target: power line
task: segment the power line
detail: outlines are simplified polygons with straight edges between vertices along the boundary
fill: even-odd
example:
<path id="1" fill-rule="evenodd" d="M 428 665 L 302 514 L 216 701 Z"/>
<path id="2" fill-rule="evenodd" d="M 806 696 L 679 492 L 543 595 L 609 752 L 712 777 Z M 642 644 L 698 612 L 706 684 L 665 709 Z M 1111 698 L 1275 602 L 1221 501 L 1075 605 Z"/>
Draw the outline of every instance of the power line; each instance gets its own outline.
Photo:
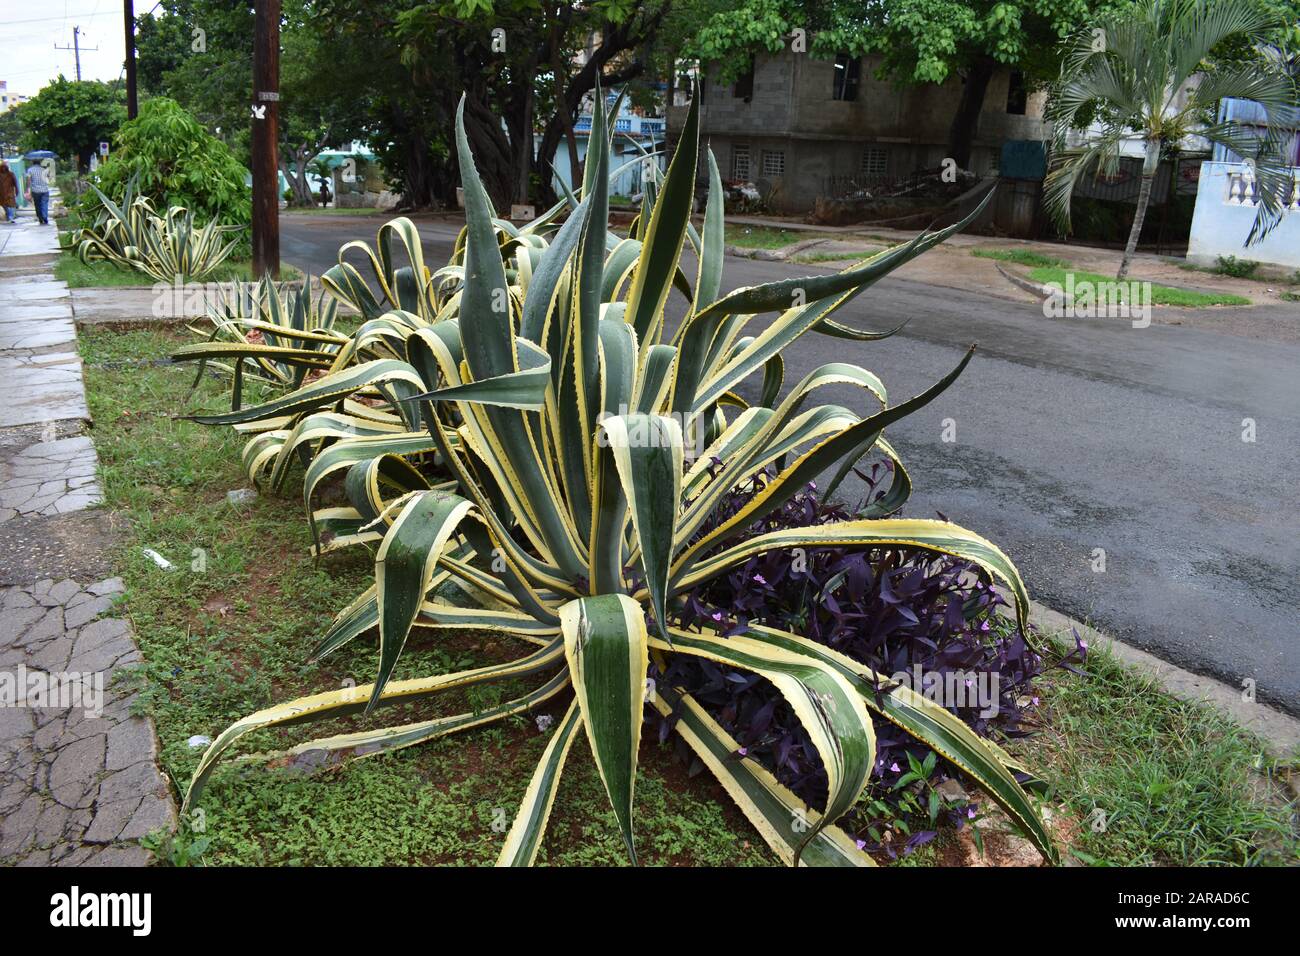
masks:
<path id="1" fill-rule="evenodd" d="M 57 20 L 66 20 L 70 16 L 75 16 L 79 17 L 93 15 L 93 13 L 89 14 L 84 11 L 76 14 L 67 14 L 59 16 L 26 19 L 18 20 L 8 20 L 2 25 L 5 26 L 28 23 L 49 22 Z"/>

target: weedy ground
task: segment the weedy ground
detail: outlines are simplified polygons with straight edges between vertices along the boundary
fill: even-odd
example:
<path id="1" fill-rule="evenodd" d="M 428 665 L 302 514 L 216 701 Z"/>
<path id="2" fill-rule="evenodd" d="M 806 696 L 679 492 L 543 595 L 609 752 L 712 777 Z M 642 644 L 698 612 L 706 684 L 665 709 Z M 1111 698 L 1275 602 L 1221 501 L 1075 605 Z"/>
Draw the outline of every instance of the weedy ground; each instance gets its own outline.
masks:
<path id="1" fill-rule="evenodd" d="M 1049 672 L 1037 691 L 1047 704 L 1041 733 L 1030 739 L 1034 765 L 1050 768 L 1049 778 L 1060 798 L 1083 824 L 1072 853 L 1084 862 L 1136 866 L 1163 865 L 1295 865 L 1300 862 L 1300 823 L 1295 802 L 1277 776 L 1296 769 L 1265 757 L 1263 743 L 1209 706 L 1176 699 L 1163 692 L 1152 678 L 1127 667 L 1106 652 L 1090 652 L 1084 679 L 1060 670 Z"/>
<path id="2" fill-rule="evenodd" d="M 767 249 L 779 249 L 801 240 L 816 236 L 811 233 L 770 227 L 728 223 L 725 227 L 725 244 L 744 248 Z"/>
<path id="3" fill-rule="evenodd" d="M 164 769 L 183 792 L 201 752 L 187 743 L 195 735 L 215 736 L 234 719 L 291 697 L 369 681 L 377 663 L 375 642 L 363 637 L 315 666 L 303 662 L 332 617 L 373 579 L 372 555 L 351 548 L 312 562 L 297 473 L 282 496 L 260 496 L 244 506 L 227 503 L 227 491 L 248 486 L 239 462 L 240 439 L 232 429 L 200 426 L 175 415 L 228 407 L 228 382 L 208 374 L 190 396 L 194 368 L 157 364 L 172 348 L 193 338 L 181 330 L 152 327 L 125 332 L 98 326 L 79 334 L 106 504 L 122 525 L 115 565 L 127 584 L 118 612 L 130 618 L 147 664 L 137 674 L 138 708 L 155 719 Z M 491 864 L 547 739 L 531 716 L 326 770 L 229 761 L 218 770 L 202 801 L 202 832 L 189 820 L 163 858 L 220 865 Z M 1296 858 L 1287 807 L 1249 787 L 1258 745 L 1210 712 L 1169 699 L 1120 666 L 1094 656 L 1085 679 L 1056 670 L 1041 686 L 1043 731 L 1019 746 L 1055 787 L 1055 798 L 1083 819 L 1098 805 L 1109 812 L 1106 832 L 1085 832 L 1076 850 L 1084 861 L 1104 863 L 1274 862 Z M 643 862 L 654 865 L 773 865 L 776 860 L 709 774 L 692 775 L 647 729 L 637 787 L 637 834 Z M 584 742 L 574 745 L 539 863 L 619 866 L 626 861 L 620 836 Z M 503 646 L 504 638 L 471 632 L 439 637 L 416 633 L 398 665 L 399 679 L 511 659 L 525 648 Z M 250 735 L 245 752 L 264 752 L 362 726 L 357 718 Z M 502 685 L 408 709 L 410 720 L 492 706 L 518 688 Z M 899 862 L 926 866 L 937 857 L 934 844 Z M 142 553 L 148 547 L 176 566 L 165 572 Z M 568 701 L 557 701 L 543 711 L 558 717 Z"/>
<path id="4" fill-rule="evenodd" d="M 971 251 L 972 256 L 1010 262 L 1035 267 L 1067 267 L 1068 263 L 1064 260 L 1048 256 L 1028 250 L 1020 249 L 989 249 L 979 248 Z"/>

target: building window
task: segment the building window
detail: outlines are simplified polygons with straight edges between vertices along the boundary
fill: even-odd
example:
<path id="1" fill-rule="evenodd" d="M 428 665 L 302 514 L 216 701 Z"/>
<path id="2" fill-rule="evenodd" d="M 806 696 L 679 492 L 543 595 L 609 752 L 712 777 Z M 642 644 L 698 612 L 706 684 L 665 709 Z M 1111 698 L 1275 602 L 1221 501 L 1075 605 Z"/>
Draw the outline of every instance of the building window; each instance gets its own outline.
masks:
<path id="1" fill-rule="evenodd" d="M 748 182 L 751 178 L 751 159 L 750 148 L 748 144 L 733 144 L 731 158 L 731 180 Z"/>
<path id="2" fill-rule="evenodd" d="M 861 173 L 865 176 L 882 176 L 886 174 L 888 153 L 884 147 L 870 146 L 864 149 L 861 166 Z"/>
<path id="3" fill-rule="evenodd" d="M 851 57 L 846 54 L 837 54 L 834 65 L 833 78 L 833 99 L 839 101 L 855 101 L 860 77 L 860 59 L 856 57 Z"/>
<path id="4" fill-rule="evenodd" d="M 754 58 L 750 57 L 747 69 L 737 78 L 733 90 L 733 97 L 741 98 L 748 102 L 752 99 L 754 82 L 755 62 Z"/>
<path id="5" fill-rule="evenodd" d="M 762 170 L 764 177 L 775 178 L 780 178 L 784 176 L 785 168 L 785 152 L 781 150 L 762 150 Z"/>
<path id="6" fill-rule="evenodd" d="M 1006 111 L 1010 115 L 1025 115 L 1026 111 L 1028 91 L 1026 87 L 1023 73 L 1014 70 L 1010 75 Z"/>

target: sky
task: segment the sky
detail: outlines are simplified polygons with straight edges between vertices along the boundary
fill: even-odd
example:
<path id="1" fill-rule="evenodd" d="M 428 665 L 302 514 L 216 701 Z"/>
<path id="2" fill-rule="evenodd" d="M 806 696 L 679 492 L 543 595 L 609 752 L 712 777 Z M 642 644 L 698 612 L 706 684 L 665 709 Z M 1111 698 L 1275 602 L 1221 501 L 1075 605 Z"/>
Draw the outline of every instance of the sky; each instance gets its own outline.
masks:
<path id="1" fill-rule="evenodd" d="M 112 80 L 122 76 L 125 50 L 121 0 L 0 0 L 0 80 L 7 80 L 9 92 L 33 95 L 62 72 L 69 79 L 75 79 L 76 70 L 73 50 L 55 49 L 55 45 L 72 47 L 74 26 L 80 26 L 82 79 Z M 154 6 L 153 0 L 135 0 L 135 14 L 139 16 Z"/>

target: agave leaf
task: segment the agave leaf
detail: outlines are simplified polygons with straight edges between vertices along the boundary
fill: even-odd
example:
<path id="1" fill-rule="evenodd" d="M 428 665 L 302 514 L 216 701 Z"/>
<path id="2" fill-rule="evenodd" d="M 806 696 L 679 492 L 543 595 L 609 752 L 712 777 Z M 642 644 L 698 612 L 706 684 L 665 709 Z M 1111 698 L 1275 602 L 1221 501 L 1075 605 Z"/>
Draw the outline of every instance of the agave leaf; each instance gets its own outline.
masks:
<path id="1" fill-rule="evenodd" d="M 431 584 L 439 558 L 448 540 L 473 507 L 472 503 L 458 496 L 427 492 L 413 498 L 390 528 L 376 558 L 376 585 L 380 614 L 380 664 L 367 712 L 377 705 Z"/>
<path id="2" fill-rule="evenodd" d="M 663 321 L 664 306 L 678 266 L 693 203 L 698 137 L 700 97 L 696 96 L 692 101 L 676 151 L 656 201 L 648 225 L 642 222 L 642 251 L 628 300 L 628 320 L 634 327 L 643 350 L 658 343 Z"/>
<path id="3" fill-rule="evenodd" d="M 647 638 L 643 613 L 638 605 L 625 595 L 617 594 L 577 599 L 564 605 L 559 611 L 569 672 L 593 754 L 632 862 L 637 862 L 632 831 L 632 807 L 648 662 Z"/>
<path id="4" fill-rule="evenodd" d="M 582 724 L 581 712 L 576 699 L 569 707 L 564 717 L 554 731 L 530 782 L 497 861 L 497 866 L 531 866 L 537 855 L 555 799 L 565 761 Z"/>
<path id="5" fill-rule="evenodd" d="M 875 760 L 875 733 L 863 701 L 851 682 L 837 668 L 798 647 L 785 647 L 736 636 L 722 638 L 708 632 L 696 634 L 670 627 L 671 643 L 657 638 L 650 639 L 652 648 L 706 658 L 757 673 L 770 681 L 784 697 L 816 747 L 828 779 L 828 801 L 823 813 L 815 822 L 808 818 L 808 828 L 793 855 L 796 866 L 804 849 L 826 827 L 850 809 L 865 788 Z"/>
<path id="6" fill-rule="evenodd" d="M 360 714 L 368 709 L 373 685 L 358 685 L 299 698 L 258 711 L 228 726 L 204 752 L 192 778 L 182 809 L 182 815 L 197 800 L 210 774 L 221 757 L 238 739 L 255 730 Z M 447 690 L 540 673 L 563 662 L 563 644 L 559 639 L 516 661 L 471 669 L 450 674 L 391 682 L 380 694 L 379 707 L 417 701 Z"/>
<path id="7" fill-rule="evenodd" d="M 680 498 L 684 451 L 680 425 L 672 418 L 642 414 L 608 417 L 601 423 L 626 500 L 631 503 L 631 515 L 643 570 L 657 627 L 661 635 L 666 636 L 668 578 Z"/>
<path id="8" fill-rule="evenodd" d="M 674 728 L 717 779 L 779 859 L 787 865 L 794 865 L 796 852 L 805 839 L 804 825 L 819 823 L 820 815 L 782 785 L 756 761 L 738 756 L 742 747 L 689 695 L 682 695 L 668 688 L 657 688 L 652 702 L 662 716 L 675 718 Z M 799 865 L 817 867 L 874 867 L 875 863 L 844 831 L 835 826 L 825 826 L 804 846 Z"/>

